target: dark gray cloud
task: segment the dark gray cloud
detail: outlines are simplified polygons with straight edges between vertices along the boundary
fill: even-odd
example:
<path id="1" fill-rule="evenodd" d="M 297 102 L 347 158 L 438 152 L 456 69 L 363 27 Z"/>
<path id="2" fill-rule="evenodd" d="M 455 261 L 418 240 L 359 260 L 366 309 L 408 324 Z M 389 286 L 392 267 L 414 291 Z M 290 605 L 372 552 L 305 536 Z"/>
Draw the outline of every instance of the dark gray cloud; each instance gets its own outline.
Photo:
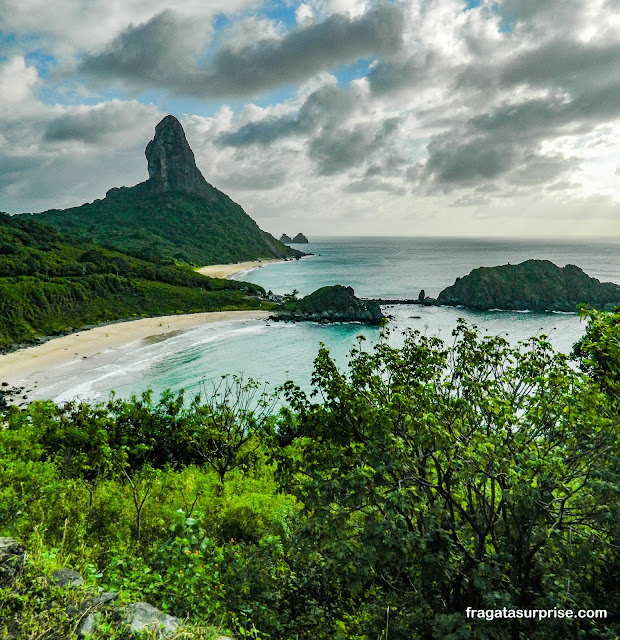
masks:
<path id="1" fill-rule="evenodd" d="M 402 42 L 403 14 L 395 5 L 383 4 L 354 19 L 338 14 L 332 15 L 323 22 L 293 31 L 279 39 L 270 38 L 258 41 L 241 48 L 222 47 L 203 65 L 197 65 L 194 58 L 198 50 L 195 44 L 196 37 L 185 32 L 186 28 L 170 11 L 163 12 L 144 24 L 131 27 L 110 42 L 101 53 L 86 56 L 80 66 L 81 71 L 106 80 L 118 80 L 141 87 L 149 86 L 171 90 L 176 93 L 190 96 L 237 97 L 253 95 L 288 84 L 300 82 L 335 66 L 353 62 L 363 56 L 386 53 L 397 49 Z"/>
<path id="2" fill-rule="evenodd" d="M 343 190 L 347 193 L 361 193 L 376 192 L 380 191 L 390 193 L 394 195 L 403 195 L 407 192 L 402 186 L 398 186 L 380 179 L 369 177 L 350 182 Z"/>
<path id="3" fill-rule="evenodd" d="M 268 145 L 282 138 L 307 132 L 307 130 L 298 117 L 284 116 L 286 117 L 272 117 L 262 120 L 248 123 L 235 131 L 222 134 L 217 138 L 216 143 L 220 146 L 230 146 L 239 148 L 254 145 Z"/>
<path id="4" fill-rule="evenodd" d="M 279 117 L 271 117 L 244 125 L 236 131 L 223 134 L 215 141 L 222 146 L 245 147 L 253 145 L 268 145 L 280 139 L 302 134 L 306 135 L 325 127 L 333 128 L 348 118 L 351 112 L 356 107 L 356 97 L 350 92 L 333 85 L 328 85 L 320 88 L 310 94 L 305 100 L 295 116 L 287 115 Z"/>
<path id="5" fill-rule="evenodd" d="M 171 10 L 165 10 L 141 25 L 132 25 L 107 44 L 103 51 L 97 54 L 85 56 L 80 65 L 79 70 L 102 80 L 121 80 L 140 88 L 165 86 L 182 78 L 195 66 L 195 57 L 198 53 L 203 42 L 196 25 L 180 20 Z"/>
<path id="6" fill-rule="evenodd" d="M 553 86 L 570 89 L 579 89 L 585 86 L 597 85 L 620 79 L 620 41 L 605 44 L 581 42 L 563 38 L 553 40 L 541 46 L 525 52 L 510 61 L 498 71 L 501 86 L 509 86 L 523 84 L 546 87 Z"/>
<path id="7" fill-rule="evenodd" d="M 499 3 L 499 8 L 502 15 L 511 20 L 528 20 L 542 13 L 557 9 L 559 3 L 555 0 L 504 0 Z M 569 10 L 569 5 L 565 8 Z M 570 3 L 565 3 L 567 6 Z"/>
<path id="8" fill-rule="evenodd" d="M 474 184 L 481 181 L 494 179 L 512 169 L 518 160 L 520 153 L 520 147 L 516 142 L 505 140 L 492 140 L 488 137 L 481 136 L 466 138 L 464 132 L 451 131 L 433 137 L 427 148 L 429 155 L 428 160 L 424 166 L 426 178 L 442 185 Z"/>
<path id="9" fill-rule="evenodd" d="M 304 135 L 307 140 L 307 155 L 314 164 L 319 175 L 334 175 L 349 168 L 371 162 L 375 154 L 383 151 L 385 145 L 395 134 L 399 124 L 399 118 L 393 117 L 351 125 L 347 123 L 360 104 L 359 97 L 353 91 L 346 91 L 334 85 L 328 85 L 317 90 L 307 97 L 296 116 L 284 116 L 277 118 L 269 118 L 244 125 L 236 131 L 223 134 L 215 141 L 219 146 L 247 147 L 253 145 L 269 145 L 283 138 L 295 135 Z"/>
<path id="10" fill-rule="evenodd" d="M 584 134 L 593 131 L 600 123 L 620 117 L 620 83 L 602 87 L 595 91 L 583 93 L 571 100 L 567 96 L 529 100 L 516 104 L 502 105 L 432 137 L 427 147 L 429 158 L 412 177 L 426 183 L 429 188 L 445 191 L 460 186 L 501 179 L 518 186 L 535 185 L 556 180 L 577 166 L 575 162 L 558 155 L 541 155 L 540 146 L 543 141 L 564 135 Z"/>
<path id="11" fill-rule="evenodd" d="M 484 132 L 494 132 L 498 136 L 538 139 L 548 135 L 558 135 L 564 133 L 577 133 L 589 131 L 600 123 L 620 116 L 620 82 L 577 96 L 572 100 L 565 97 L 555 97 L 529 100 L 513 105 L 506 105 L 493 109 L 487 113 L 473 118 L 469 122 L 470 128 Z"/>
<path id="12" fill-rule="evenodd" d="M 399 125 L 399 119 L 395 117 L 377 122 L 359 124 L 350 129 L 323 129 L 308 145 L 308 157 L 314 162 L 319 175 L 334 175 L 350 168 L 362 165 L 372 160 L 375 155 L 383 150 L 388 141 L 395 135 Z"/>
<path id="13" fill-rule="evenodd" d="M 382 94 L 405 89 L 424 86 L 432 82 L 432 75 L 431 71 L 435 65 L 440 64 L 435 51 L 421 51 L 408 58 L 389 60 L 379 60 L 370 69 L 368 75 L 369 84 L 373 93 Z"/>
<path id="14" fill-rule="evenodd" d="M 27 173 L 41 167 L 45 161 L 40 157 L 30 157 L 0 156 L 0 190 L 12 184 L 22 181 Z"/>
<path id="15" fill-rule="evenodd" d="M 45 126 L 42 139 L 47 142 L 58 142 L 77 141 L 89 144 L 99 144 L 107 142 L 115 142 L 119 136 L 129 136 L 138 138 L 141 132 L 146 130 L 145 123 L 148 128 L 151 123 L 155 123 L 160 114 L 156 109 L 135 103 L 109 102 L 100 107 L 79 111 L 72 110 L 50 120 Z"/>

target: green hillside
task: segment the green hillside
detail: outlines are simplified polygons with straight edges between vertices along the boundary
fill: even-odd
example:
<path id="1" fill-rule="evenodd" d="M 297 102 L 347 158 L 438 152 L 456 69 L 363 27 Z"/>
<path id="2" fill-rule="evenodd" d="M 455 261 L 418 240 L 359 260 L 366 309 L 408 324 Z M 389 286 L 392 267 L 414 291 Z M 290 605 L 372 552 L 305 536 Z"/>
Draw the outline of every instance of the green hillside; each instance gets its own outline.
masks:
<path id="1" fill-rule="evenodd" d="M 148 164 L 149 180 L 132 187 L 111 188 L 104 199 L 65 210 L 51 210 L 37 215 L 38 220 L 56 226 L 62 231 L 105 246 L 130 252 L 134 255 L 151 260 L 171 259 L 197 265 L 238 262 L 263 258 L 299 258 L 305 254 L 283 244 L 259 228 L 255 221 L 237 204 L 206 181 L 196 165 L 194 155 L 187 141 L 181 123 L 172 116 L 167 116 L 156 126 L 154 139 L 148 143 L 145 152 Z"/>
<path id="2" fill-rule="evenodd" d="M 153 194 L 141 184 L 135 187 L 119 189 L 109 194 L 105 199 L 66 210 L 52 210 L 36 215 L 38 220 L 55 226 L 65 232 L 109 247 L 128 251 L 137 256 L 152 260 L 173 259 L 196 265 L 226 263 L 264 258 L 283 258 L 302 255 L 287 247 L 259 228 L 241 207 L 220 191 L 213 189 L 215 197 L 208 200 L 199 195 L 178 191 Z"/>
<path id="3" fill-rule="evenodd" d="M 552 310 L 574 312 L 580 304 L 586 304 L 596 308 L 612 310 L 620 304 L 620 286 L 611 282 L 602 283 L 584 273 L 582 269 L 574 265 L 567 265 L 561 268 L 547 260 L 528 260 L 516 265 L 510 264 L 492 267 L 482 267 L 474 270 L 442 291 L 437 298 L 437 303 L 448 305 L 460 305 L 481 310 L 488 309 L 527 310 L 540 311 Z"/>
<path id="4" fill-rule="evenodd" d="M 205 277 L 193 271 L 190 267 L 150 262 L 85 241 L 70 238 L 28 216 L 11 216 L 0 213 L 0 351 L 19 343 L 30 342 L 41 336 L 60 334 L 86 325 L 139 316 L 152 316 L 184 312 L 215 311 L 227 309 L 259 308 L 265 304 L 259 299 L 262 289 L 252 284 Z"/>

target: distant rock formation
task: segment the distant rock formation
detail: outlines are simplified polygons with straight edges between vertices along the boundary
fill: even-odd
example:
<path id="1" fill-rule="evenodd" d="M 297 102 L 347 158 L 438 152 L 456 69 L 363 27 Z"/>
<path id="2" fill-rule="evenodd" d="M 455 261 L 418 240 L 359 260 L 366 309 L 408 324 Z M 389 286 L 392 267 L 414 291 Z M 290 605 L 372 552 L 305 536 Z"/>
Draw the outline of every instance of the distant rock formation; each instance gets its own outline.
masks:
<path id="1" fill-rule="evenodd" d="M 211 198 L 215 196 L 213 187 L 209 185 L 196 165 L 194 155 L 187 141 L 181 124 L 174 116 L 168 115 L 158 123 L 155 129 L 155 137 L 146 145 L 145 154 L 147 159 L 149 179 L 146 184 L 153 193 L 165 193 L 171 191 L 179 191 Z"/>
<path id="2" fill-rule="evenodd" d="M 600 309 L 611 310 L 620 305 L 620 286 L 612 283 L 601 283 L 598 279 L 590 277 L 574 264 L 561 268 L 546 260 L 529 260 L 516 265 L 505 265 L 475 269 L 442 291 L 436 300 L 426 298 L 422 304 L 436 304 L 454 306 L 462 306 L 482 310 L 492 309 L 546 311 L 576 311 L 579 304 L 586 304 Z"/>
<path id="3" fill-rule="evenodd" d="M 301 233 L 299 233 L 293 238 L 284 233 L 280 238 L 280 242 L 287 244 L 305 244 L 310 243 L 306 236 Z"/>
<path id="4" fill-rule="evenodd" d="M 300 300 L 288 303 L 275 319 L 282 320 L 310 321 L 326 323 L 333 322 L 350 322 L 355 321 L 375 324 L 379 324 L 384 318 L 379 305 L 372 301 L 363 301 L 355 296 L 353 288 L 340 285 L 334 285 L 321 288 Z"/>

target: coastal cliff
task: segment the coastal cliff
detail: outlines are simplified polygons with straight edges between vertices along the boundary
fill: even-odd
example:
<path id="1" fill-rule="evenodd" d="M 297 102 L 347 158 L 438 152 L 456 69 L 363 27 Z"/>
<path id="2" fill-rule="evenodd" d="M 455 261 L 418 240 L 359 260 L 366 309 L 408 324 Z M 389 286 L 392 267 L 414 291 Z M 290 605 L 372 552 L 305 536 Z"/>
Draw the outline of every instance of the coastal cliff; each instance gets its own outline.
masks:
<path id="1" fill-rule="evenodd" d="M 474 270 L 442 291 L 435 301 L 426 297 L 422 303 L 429 305 L 463 306 L 481 310 L 491 309 L 574 312 L 581 303 L 600 309 L 611 310 L 620 305 L 620 286 L 609 282 L 601 283 L 598 279 L 590 277 L 579 267 L 569 264 L 562 268 L 547 260 L 528 260 L 516 265 L 507 264 L 493 267 L 482 267 Z"/>

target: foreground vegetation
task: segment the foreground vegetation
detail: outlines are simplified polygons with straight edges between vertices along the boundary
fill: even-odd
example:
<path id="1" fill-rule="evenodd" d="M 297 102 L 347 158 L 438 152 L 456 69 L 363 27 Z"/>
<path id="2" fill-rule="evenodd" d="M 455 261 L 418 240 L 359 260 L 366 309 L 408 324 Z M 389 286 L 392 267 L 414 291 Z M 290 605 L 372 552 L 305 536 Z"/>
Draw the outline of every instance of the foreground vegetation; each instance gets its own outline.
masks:
<path id="1" fill-rule="evenodd" d="M 228 378 L 202 398 L 190 399 L 166 393 L 156 402 L 148 394 L 126 401 L 113 398 L 104 405 L 33 403 L 24 411 L 13 407 L 4 415 L 0 432 L 0 534 L 22 540 L 32 552 L 18 584 L 0 590 L 0 633 L 21 638 L 71 638 L 74 630 L 60 594 L 36 576 L 68 565 L 88 576 L 91 589 L 120 591 L 120 600 L 144 600 L 186 621 L 185 637 L 210 638 L 208 627 L 227 629 L 241 637 L 295 639 L 486 640 L 618 638 L 619 508 L 620 314 L 591 314 L 587 335 L 576 348 L 577 367 L 540 337 L 512 348 L 500 337 L 481 338 L 471 326 L 458 325 L 452 346 L 412 332 L 399 350 L 382 342 L 366 352 L 362 344 L 352 352 L 347 373 L 339 371 L 325 348 L 317 356 L 313 381 L 316 394 L 309 397 L 291 382 L 281 390 L 284 406 L 278 413 L 256 385 Z M 608 609 L 606 620 L 472 620 L 465 617 L 465 609 Z M 101 628 L 96 638 L 125 637 L 114 626 Z"/>
<path id="2" fill-rule="evenodd" d="M 173 261 L 154 262 L 102 247 L 89 241 L 72 238 L 27 216 L 15 217 L 0 213 L 0 350 L 44 336 L 54 335 L 92 324 L 135 317 L 206 311 L 262 308 L 269 305 L 260 299 L 264 291 L 256 285 L 206 277 L 193 271 L 188 265 L 178 264 Z"/>

